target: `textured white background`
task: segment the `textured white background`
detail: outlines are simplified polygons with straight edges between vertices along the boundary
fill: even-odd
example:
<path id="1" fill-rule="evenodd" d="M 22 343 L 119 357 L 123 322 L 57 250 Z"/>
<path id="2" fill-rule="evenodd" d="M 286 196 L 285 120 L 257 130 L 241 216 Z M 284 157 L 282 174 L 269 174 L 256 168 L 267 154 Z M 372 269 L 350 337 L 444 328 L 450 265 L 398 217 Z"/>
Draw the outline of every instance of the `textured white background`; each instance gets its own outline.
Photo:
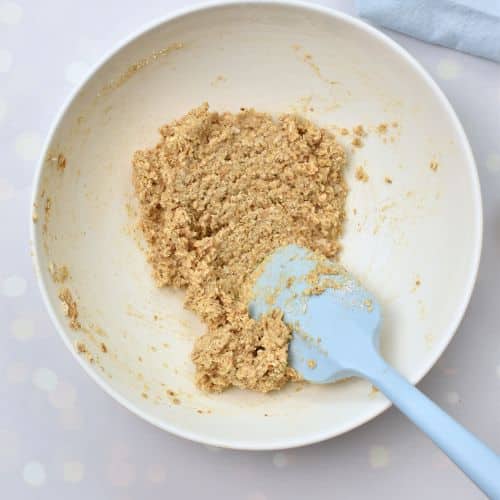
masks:
<path id="1" fill-rule="evenodd" d="M 132 31 L 182 5 L 181 0 L 17 0 L 0 2 L 0 497 L 6 499 L 116 499 L 183 498 L 265 500 L 291 499 L 482 498 L 480 494 L 437 449 L 393 408 L 365 426 L 339 438 L 318 445 L 284 452 L 235 452 L 210 448 L 173 437 L 137 419 L 103 393 L 78 367 L 58 337 L 42 305 L 30 263 L 28 227 L 31 184 L 41 144 L 56 113 L 66 97 L 98 59 Z M 477 159 L 484 197 L 485 221 L 484 250 L 479 279 L 468 312 L 451 346 L 420 387 L 448 411 L 500 452 L 500 270 L 500 65 L 426 44 L 389 32 L 426 67 L 442 87 L 461 118 Z M 355 15 L 353 1 L 323 2 Z"/>

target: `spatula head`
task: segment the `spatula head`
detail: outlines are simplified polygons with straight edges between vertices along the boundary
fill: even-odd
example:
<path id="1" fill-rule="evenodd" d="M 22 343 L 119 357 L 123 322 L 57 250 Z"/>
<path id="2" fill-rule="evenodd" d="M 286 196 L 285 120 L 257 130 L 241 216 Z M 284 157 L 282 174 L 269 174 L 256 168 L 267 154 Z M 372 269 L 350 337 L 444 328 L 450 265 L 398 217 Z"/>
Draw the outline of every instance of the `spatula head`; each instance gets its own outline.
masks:
<path id="1" fill-rule="evenodd" d="M 292 337 L 289 347 L 289 364 L 306 380 L 317 383 L 328 383 L 357 374 L 353 367 L 362 365 L 364 354 L 378 347 L 381 318 L 380 308 L 374 297 L 340 266 L 303 247 L 288 245 L 277 250 L 263 262 L 256 272 L 249 309 L 250 315 L 256 319 L 274 309 L 281 309 L 285 323 L 292 329 Z"/>

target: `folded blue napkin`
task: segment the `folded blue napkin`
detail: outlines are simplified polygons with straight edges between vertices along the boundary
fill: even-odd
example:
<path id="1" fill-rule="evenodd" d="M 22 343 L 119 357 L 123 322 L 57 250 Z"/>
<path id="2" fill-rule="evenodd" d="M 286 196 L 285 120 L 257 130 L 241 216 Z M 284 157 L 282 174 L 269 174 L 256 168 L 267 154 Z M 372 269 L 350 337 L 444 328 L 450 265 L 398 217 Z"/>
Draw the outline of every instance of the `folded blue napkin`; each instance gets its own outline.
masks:
<path id="1" fill-rule="evenodd" d="M 500 62 L 500 0 L 357 0 L 360 15 L 377 24 L 429 42 L 445 46 Z"/>

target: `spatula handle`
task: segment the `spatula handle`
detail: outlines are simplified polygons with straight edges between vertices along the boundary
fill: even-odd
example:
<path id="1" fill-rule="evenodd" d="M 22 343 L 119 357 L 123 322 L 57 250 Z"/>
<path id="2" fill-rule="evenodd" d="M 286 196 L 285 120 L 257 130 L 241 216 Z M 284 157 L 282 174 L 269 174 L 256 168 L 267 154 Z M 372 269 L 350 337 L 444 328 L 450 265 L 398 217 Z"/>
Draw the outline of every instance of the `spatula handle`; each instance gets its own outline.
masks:
<path id="1" fill-rule="evenodd" d="M 474 435 L 463 427 L 386 363 L 378 354 L 374 353 L 378 360 L 372 367 L 360 374 L 368 379 L 378 388 L 411 420 L 425 433 L 432 439 L 437 446 L 453 460 L 476 485 L 491 499 L 500 499 L 500 458 Z"/>

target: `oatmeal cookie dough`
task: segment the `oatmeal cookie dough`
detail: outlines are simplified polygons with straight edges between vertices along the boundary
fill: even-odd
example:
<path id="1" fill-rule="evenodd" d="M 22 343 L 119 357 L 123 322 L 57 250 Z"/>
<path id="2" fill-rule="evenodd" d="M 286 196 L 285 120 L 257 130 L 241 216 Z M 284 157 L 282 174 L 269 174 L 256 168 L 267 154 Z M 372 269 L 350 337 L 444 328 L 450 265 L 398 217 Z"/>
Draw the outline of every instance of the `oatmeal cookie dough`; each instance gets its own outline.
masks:
<path id="1" fill-rule="evenodd" d="M 278 311 L 274 311 L 257 321 L 248 316 L 247 302 L 248 279 L 262 260 L 276 248 L 293 242 L 317 251 L 328 258 L 335 258 L 339 250 L 347 191 L 343 176 L 347 155 L 330 133 L 297 116 L 283 115 L 276 121 L 268 114 L 242 109 L 239 114 L 210 112 L 206 103 L 180 119 L 160 128 L 161 139 L 155 148 L 136 152 L 133 159 L 133 182 L 140 204 L 140 224 L 148 245 L 148 258 L 157 285 L 186 289 L 185 305 L 202 319 L 208 330 L 195 343 L 192 356 L 196 369 L 196 384 L 205 391 L 220 392 L 231 386 L 266 392 L 280 388 L 296 375 L 287 365 L 289 330 Z"/>

